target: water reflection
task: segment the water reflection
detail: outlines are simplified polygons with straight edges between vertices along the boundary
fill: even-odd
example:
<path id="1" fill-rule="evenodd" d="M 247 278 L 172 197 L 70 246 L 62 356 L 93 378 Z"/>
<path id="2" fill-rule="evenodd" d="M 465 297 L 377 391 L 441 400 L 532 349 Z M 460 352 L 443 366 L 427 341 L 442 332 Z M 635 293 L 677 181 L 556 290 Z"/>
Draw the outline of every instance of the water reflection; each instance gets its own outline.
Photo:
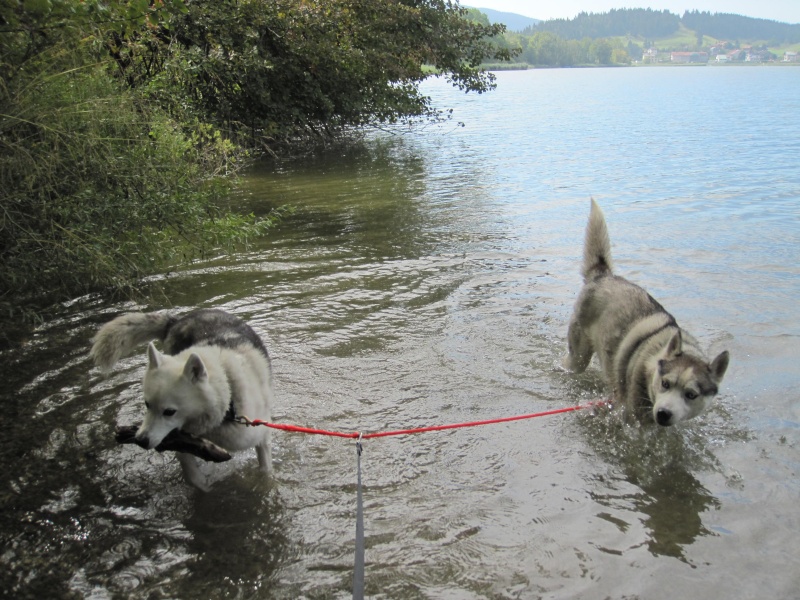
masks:
<path id="1" fill-rule="evenodd" d="M 623 531 L 627 530 L 631 512 L 636 513 L 647 532 L 646 548 L 655 556 L 669 556 L 691 564 L 686 557 L 686 549 L 700 537 L 714 534 L 703 523 L 703 514 L 720 507 L 720 501 L 693 475 L 697 471 L 720 468 L 716 459 L 707 448 L 695 445 L 704 443 L 681 427 L 664 429 L 627 422 L 618 412 L 612 412 L 583 419 L 587 440 L 591 448 L 611 467 L 610 481 L 591 494 L 599 505 L 611 509 L 612 514 L 604 512 L 598 516 L 613 523 Z M 620 483 L 627 489 L 633 486 L 636 491 L 621 494 L 614 490 Z"/>
<path id="2" fill-rule="evenodd" d="M 334 252 L 325 259 L 347 258 L 365 260 L 415 257 L 427 251 L 424 234 L 430 215 L 421 199 L 425 197 L 427 167 L 420 155 L 408 149 L 400 137 L 386 140 L 373 140 L 369 144 L 349 146 L 336 153 L 327 153 L 298 162 L 276 164 L 271 162 L 258 164 L 249 170 L 234 201 L 238 207 L 260 214 L 278 206 L 288 205 L 296 210 L 288 219 L 286 230 L 289 235 L 281 239 L 280 246 L 289 247 L 290 256 L 296 256 L 305 248 L 312 249 L 315 255 L 327 247 Z"/>
<path id="3" fill-rule="evenodd" d="M 258 214 L 287 203 L 298 208 L 269 238 L 230 258 L 210 258 L 177 273 L 158 275 L 147 307 L 94 298 L 72 304 L 33 334 L 21 350 L 4 354 L 0 406 L 0 588 L 15 597 L 347 597 L 353 549 L 353 456 L 329 440 L 276 437 L 277 490 L 258 481 L 251 456 L 220 472 L 212 494 L 199 496 L 184 484 L 174 458 L 114 444 L 113 427 L 140 419 L 142 355 L 132 356 L 107 380 L 99 377 L 85 356 L 96 328 L 122 310 L 217 306 L 240 314 L 264 336 L 275 362 L 279 419 L 334 429 L 389 429 L 518 414 L 588 399 L 604 390 L 596 371 L 574 378 L 556 370 L 578 281 L 580 242 L 590 194 L 601 197 L 616 217 L 620 264 L 707 343 L 731 345 L 735 359 L 721 399 L 732 414 L 716 409 L 699 423 L 670 431 L 629 427 L 610 418 L 571 417 L 494 430 L 479 429 L 414 440 L 386 440 L 367 449 L 367 593 L 390 598 L 759 597 L 794 597 L 794 559 L 797 477 L 796 393 L 797 206 L 796 129 L 785 117 L 787 92 L 800 81 L 785 69 L 756 114 L 745 90 L 765 86 L 777 76 L 761 68 L 712 71 L 728 81 L 723 91 L 706 84 L 707 71 L 588 70 L 508 74 L 496 95 L 505 105 L 476 102 L 461 135 L 423 133 L 413 140 L 398 138 L 303 161 L 255 168 L 234 200 Z M 698 149 L 664 125 L 663 110 L 727 135 L 708 135 L 702 172 L 683 169 Z M 731 102 L 769 124 L 769 153 L 724 140 L 746 139 L 731 112 Z M 686 74 L 699 92 L 728 106 L 669 103 L 642 100 L 642 90 L 687 89 Z M 576 93 L 602 97 L 591 111 L 574 111 Z M 651 169 L 653 148 L 669 147 L 669 168 Z M 729 577 L 731 570 L 760 569 L 764 581 Z M 750 164 L 769 160 L 770 168 L 731 178 Z M 630 127 L 631 117 L 653 127 L 646 135 Z M 681 577 L 701 563 L 704 577 Z M 605 86 L 606 78 L 624 78 L 623 86 Z M 756 425 L 754 438 L 736 431 Z M 733 487 L 727 472 L 742 473 Z M 621 99 L 636 109 L 619 111 Z M 611 107 L 598 120 L 596 107 Z"/>
<path id="4" fill-rule="evenodd" d="M 258 473 L 242 468 L 240 473 L 228 477 L 207 494 L 196 493 L 182 482 L 173 460 L 171 472 L 160 472 L 158 483 L 121 486 L 118 482 L 109 482 L 116 489 L 104 503 L 97 505 L 84 503 L 78 511 L 83 514 L 89 546 L 79 552 L 80 560 L 73 554 L 62 563 L 66 569 L 75 564 L 78 568 L 69 578 L 69 589 L 84 595 L 100 592 L 143 598 L 165 593 L 170 596 L 215 598 L 230 597 L 263 597 L 274 583 L 278 571 L 289 557 L 290 549 L 286 532 L 286 519 L 282 501 L 274 486 Z"/>
<path id="5" fill-rule="evenodd" d="M 216 492 L 197 496 L 191 512 L 183 524 L 188 535 L 185 551 L 194 558 L 189 574 L 176 585 L 178 596 L 214 598 L 221 597 L 266 597 L 277 581 L 281 567 L 291 560 L 294 551 L 287 535 L 283 502 L 276 487 L 263 479 L 254 482 L 237 475 L 227 478 Z"/>
<path id="6" fill-rule="evenodd" d="M 123 361 L 119 371 L 107 379 L 92 371 L 86 352 L 91 335 L 108 316 L 92 311 L 85 313 L 73 312 L 68 320 L 55 319 L 34 335 L 26 346 L 3 358 L 15 368 L 6 370 L 2 398 L 0 449 L 3 477 L 0 494 L 0 588 L 15 598 L 176 596 L 199 597 L 194 590 L 203 589 L 202 598 L 228 597 L 235 586 L 237 597 L 263 597 L 289 553 L 284 505 L 276 489 L 255 470 L 252 456 L 226 471 L 224 484 L 207 495 L 194 493 L 182 480 L 175 457 L 118 446 L 114 440 L 114 427 L 140 417 L 141 403 L 138 383 L 144 363 L 140 354 Z"/>
<path id="7" fill-rule="evenodd" d="M 647 517 L 643 523 L 651 532 L 651 537 L 647 545 L 652 554 L 671 556 L 688 562 L 683 549 L 694 542 L 697 537 L 712 534 L 703 524 L 701 515 L 711 509 L 720 508 L 719 501 L 682 465 L 672 462 L 668 467 L 661 470 L 647 481 L 637 481 L 631 476 L 630 483 L 638 483 L 644 493 L 634 500 L 634 506 Z"/>

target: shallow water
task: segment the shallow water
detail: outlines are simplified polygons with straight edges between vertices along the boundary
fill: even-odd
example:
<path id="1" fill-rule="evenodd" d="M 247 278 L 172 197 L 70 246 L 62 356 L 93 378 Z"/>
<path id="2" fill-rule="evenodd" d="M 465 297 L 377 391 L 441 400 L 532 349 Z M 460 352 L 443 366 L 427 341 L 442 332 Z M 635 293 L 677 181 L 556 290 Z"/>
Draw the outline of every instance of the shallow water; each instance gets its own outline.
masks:
<path id="1" fill-rule="evenodd" d="M 352 441 L 274 432 L 275 481 L 263 481 L 250 454 L 210 468 L 214 489 L 205 495 L 184 485 L 174 457 L 113 443 L 114 426 L 139 420 L 143 352 L 124 360 L 112 376 L 104 379 L 87 361 L 89 340 L 98 326 L 125 309 L 220 307 L 243 316 L 263 335 L 274 361 L 278 421 L 348 431 L 375 431 L 525 414 L 605 397 L 596 368 L 576 378 L 559 368 L 571 306 L 578 291 L 582 235 L 592 194 L 606 211 L 618 271 L 648 288 L 711 353 L 729 349 L 733 358 L 714 409 L 691 423 L 667 430 L 635 427 L 613 414 L 573 413 L 513 423 L 365 442 L 366 595 L 379 598 L 795 598 L 800 584 L 800 562 L 796 549 L 800 414 L 798 399 L 800 151 L 800 71 L 792 68 L 711 68 L 561 70 L 500 73 L 498 91 L 467 97 L 437 81 L 425 85 L 439 106 L 454 106 L 454 123 L 372 136 L 362 146 L 290 163 L 257 165 L 232 201 L 258 213 L 286 203 L 297 209 L 270 238 L 233 257 L 208 260 L 158 281 L 164 288 L 149 305 L 135 306 L 92 297 L 72 303 L 3 361 L 0 515 L 0 586 L 8 597 L 167 598 L 349 598 L 354 554 L 356 457 Z"/>

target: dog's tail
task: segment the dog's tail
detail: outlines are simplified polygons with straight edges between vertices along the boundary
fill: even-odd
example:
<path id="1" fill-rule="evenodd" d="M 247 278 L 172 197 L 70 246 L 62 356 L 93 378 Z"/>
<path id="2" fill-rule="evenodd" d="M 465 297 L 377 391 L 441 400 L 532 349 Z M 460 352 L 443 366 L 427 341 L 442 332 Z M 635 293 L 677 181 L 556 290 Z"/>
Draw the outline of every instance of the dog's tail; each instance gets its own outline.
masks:
<path id="1" fill-rule="evenodd" d="M 130 313 L 124 314 L 105 324 L 93 338 L 93 345 L 90 352 L 90 356 L 98 367 L 104 372 L 108 372 L 120 358 L 130 353 L 136 346 L 155 339 L 164 340 L 170 326 L 175 320 L 175 315 L 165 311 L 150 313 Z"/>
<path id="2" fill-rule="evenodd" d="M 593 198 L 585 236 L 582 274 L 585 282 L 589 282 L 612 272 L 611 248 L 609 234 L 603 213 Z"/>

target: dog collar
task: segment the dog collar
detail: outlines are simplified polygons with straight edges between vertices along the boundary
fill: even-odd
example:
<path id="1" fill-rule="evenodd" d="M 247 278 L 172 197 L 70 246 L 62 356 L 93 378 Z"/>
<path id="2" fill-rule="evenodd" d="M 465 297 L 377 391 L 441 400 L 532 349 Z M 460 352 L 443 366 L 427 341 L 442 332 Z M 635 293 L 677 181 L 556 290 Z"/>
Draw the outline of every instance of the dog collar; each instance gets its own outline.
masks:
<path id="1" fill-rule="evenodd" d="M 231 400 L 227 411 L 224 416 L 223 420 L 233 422 L 237 421 L 237 414 L 235 409 L 233 400 Z"/>

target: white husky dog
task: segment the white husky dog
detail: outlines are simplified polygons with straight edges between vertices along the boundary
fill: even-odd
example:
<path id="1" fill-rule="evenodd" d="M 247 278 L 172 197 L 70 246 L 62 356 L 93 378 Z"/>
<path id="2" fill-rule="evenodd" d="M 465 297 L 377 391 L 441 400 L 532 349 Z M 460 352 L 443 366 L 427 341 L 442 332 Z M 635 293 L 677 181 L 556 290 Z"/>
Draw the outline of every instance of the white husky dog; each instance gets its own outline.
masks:
<path id="1" fill-rule="evenodd" d="M 269 474 L 271 468 L 271 453 L 269 427 L 246 427 L 234 421 L 240 415 L 269 421 L 272 395 L 271 366 L 266 348 L 254 330 L 240 319 L 221 310 L 203 309 L 180 316 L 166 312 L 124 314 L 104 325 L 94 337 L 90 355 L 103 372 L 109 371 L 119 359 L 141 344 L 150 342 L 147 350 L 148 364 L 143 383 L 146 412 L 144 420 L 136 433 L 136 443 L 146 449 L 155 448 L 175 429 L 207 439 L 231 452 L 255 448 L 260 468 Z M 177 453 L 186 481 L 203 490 L 209 489 L 195 457 L 185 453 Z M 152 339 L 161 339 L 165 353 L 158 352 Z"/>
<path id="2" fill-rule="evenodd" d="M 695 340 L 678 326 L 674 318 L 642 288 L 612 273 L 609 236 L 602 212 L 593 199 L 586 232 L 582 273 L 585 283 L 576 302 L 568 333 L 568 354 L 564 361 L 565 367 L 575 372 L 583 372 L 596 352 L 603 372 L 613 390 L 614 398 L 643 419 L 667 426 L 695 417 L 710 405 L 729 363 L 729 353 L 725 350 L 710 362 L 701 353 Z"/>

